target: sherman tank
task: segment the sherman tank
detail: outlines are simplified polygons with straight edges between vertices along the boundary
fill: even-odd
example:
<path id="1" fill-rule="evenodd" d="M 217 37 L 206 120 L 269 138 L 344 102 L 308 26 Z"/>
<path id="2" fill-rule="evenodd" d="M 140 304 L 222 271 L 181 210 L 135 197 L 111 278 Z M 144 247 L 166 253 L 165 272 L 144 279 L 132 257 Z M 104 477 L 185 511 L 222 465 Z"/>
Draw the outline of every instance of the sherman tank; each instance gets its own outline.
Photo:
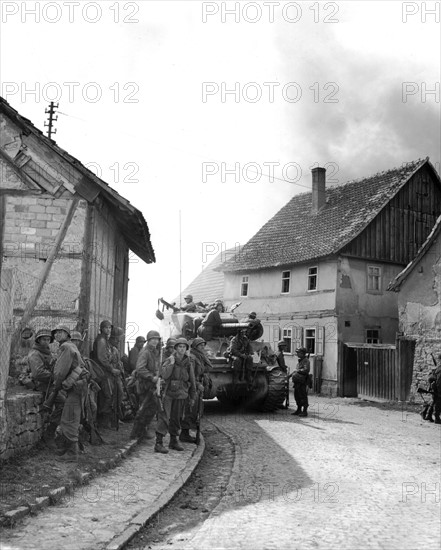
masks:
<path id="1" fill-rule="evenodd" d="M 233 312 L 219 313 L 222 321 L 221 326 L 217 328 L 216 335 L 206 340 L 206 352 L 213 366 L 212 370 L 209 374 L 211 383 L 205 387 L 204 399 L 211 399 L 216 398 L 223 403 L 238 406 L 243 406 L 264 412 L 271 412 L 282 406 L 286 396 L 287 379 L 286 374 L 279 366 L 274 353 L 269 344 L 261 340 L 264 330 L 259 320 L 249 324 L 240 322 Z M 232 337 L 245 328 L 247 335 L 250 340 L 253 353 L 253 366 L 250 378 L 249 382 L 234 380 L 232 362 L 227 352 Z M 171 326 L 170 337 L 185 337 L 190 343 L 198 335 L 197 328 L 201 320 L 201 313 L 193 313 L 179 312 L 175 310 L 171 315 Z"/>

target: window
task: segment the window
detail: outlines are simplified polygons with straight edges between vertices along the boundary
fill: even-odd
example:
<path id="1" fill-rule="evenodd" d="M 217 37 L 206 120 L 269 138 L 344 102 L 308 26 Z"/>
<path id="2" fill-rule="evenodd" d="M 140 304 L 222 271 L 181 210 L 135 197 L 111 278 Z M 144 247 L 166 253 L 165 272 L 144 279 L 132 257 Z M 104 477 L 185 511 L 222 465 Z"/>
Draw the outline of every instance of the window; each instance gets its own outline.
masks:
<path id="1" fill-rule="evenodd" d="M 366 332 L 366 343 L 371 344 L 376 344 L 380 343 L 380 331 L 377 329 L 367 329 Z"/>
<path id="2" fill-rule="evenodd" d="M 373 292 L 381 292 L 381 267 L 373 266 L 368 266 L 367 281 L 367 290 Z"/>
<path id="3" fill-rule="evenodd" d="M 317 289 L 317 276 L 318 268 L 316 267 L 310 267 L 308 271 L 308 291 L 312 291 Z"/>
<path id="4" fill-rule="evenodd" d="M 282 338 L 286 343 L 287 347 L 286 348 L 286 353 L 292 353 L 292 329 L 290 328 L 284 328 L 282 332 Z"/>
<path id="5" fill-rule="evenodd" d="M 241 287 L 241 291 L 240 295 L 241 297 L 245 297 L 248 296 L 248 281 L 249 277 L 247 276 L 243 276 L 242 278 Z"/>
<path id="6" fill-rule="evenodd" d="M 289 271 L 283 271 L 282 274 L 282 286 L 281 293 L 289 293 L 290 289 L 290 282 L 291 272 Z"/>
<path id="7" fill-rule="evenodd" d="M 306 328 L 305 331 L 305 347 L 310 354 L 314 356 L 316 349 L 316 329 L 314 328 Z"/>

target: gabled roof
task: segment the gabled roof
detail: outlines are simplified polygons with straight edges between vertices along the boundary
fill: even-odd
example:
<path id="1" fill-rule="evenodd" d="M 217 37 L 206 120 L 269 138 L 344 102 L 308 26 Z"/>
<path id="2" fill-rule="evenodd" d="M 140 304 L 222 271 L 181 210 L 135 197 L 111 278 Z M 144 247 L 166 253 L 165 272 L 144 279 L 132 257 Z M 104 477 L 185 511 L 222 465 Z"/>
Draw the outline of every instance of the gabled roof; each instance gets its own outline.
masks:
<path id="1" fill-rule="evenodd" d="M 77 159 L 58 146 L 54 141 L 46 136 L 27 119 L 21 116 L 16 110 L 11 107 L 7 101 L 0 97 L 0 111 L 22 129 L 26 135 L 32 134 L 80 172 L 84 177 L 79 183 L 76 192 L 87 200 L 92 203 L 99 193 L 110 208 L 129 248 L 140 258 L 147 263 L 155 262 L 155 254 L 150 239 L 150 235 L 147 223 L 141 211 L 136 208 L 126 199 L 120 195 L 106 183 L 89 170 Z"/>
<path id="2" fill-rule="evenodd" d="M 427 157 L 369 177 L 326 188 L 326 205 L 315 214 L 311 214 L 312 192 L 304 193 L 295 196 L 247 242 L 236 256 L 218 268 L 223 271 L 247 271 L 295 264 L 336 254 L 346 245 L 359 235 L 407 182 L 415 172 L 427 163 L 431 167 L 439 182 L 439 178 Z"/>
<path id="3" fill-rule="evenodd" d="M 428 251 L 435 240 L 441 233 L 441 214 L 437 219 L 437 220 L 431 232 L 423 244 L 418 251 L 415 257 L 395 278 L 388 286 L 387 290 L 392 291 L 398 292 L 402 284 L 410 274 L 422 258 Z M 436 258 L 434 263 L 440 259 Z"/>
<path id="4" fill-rule="evenodd" d="M 224 262 L 226 258 L 234 256 L 237 249 L 232 248 L 222 252 L 215 257 L 205 268 L 182 292 L 182 301 L 185 295 L 191 294 L 195 302 L 211 303 L 218 299 L 223 299 L 224 287 L 224 273 L 214 270 L 217 268 Z M 179 295 L 174 301 L 179 305 Z"/>

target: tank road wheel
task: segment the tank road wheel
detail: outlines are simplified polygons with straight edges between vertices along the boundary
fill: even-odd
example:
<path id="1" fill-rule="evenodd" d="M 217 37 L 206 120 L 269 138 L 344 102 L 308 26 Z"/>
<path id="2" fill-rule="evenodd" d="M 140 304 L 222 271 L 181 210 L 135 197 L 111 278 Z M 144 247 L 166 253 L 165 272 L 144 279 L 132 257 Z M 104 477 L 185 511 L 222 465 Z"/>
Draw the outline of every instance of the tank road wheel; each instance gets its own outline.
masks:
<path id="1" fill-rule="evenodd" d="M 268 393 L 261 407 L 261 412 L 273 412 L 283 404 L 286 396 L 286 373 L 277 367 L 268 373 Z"/>

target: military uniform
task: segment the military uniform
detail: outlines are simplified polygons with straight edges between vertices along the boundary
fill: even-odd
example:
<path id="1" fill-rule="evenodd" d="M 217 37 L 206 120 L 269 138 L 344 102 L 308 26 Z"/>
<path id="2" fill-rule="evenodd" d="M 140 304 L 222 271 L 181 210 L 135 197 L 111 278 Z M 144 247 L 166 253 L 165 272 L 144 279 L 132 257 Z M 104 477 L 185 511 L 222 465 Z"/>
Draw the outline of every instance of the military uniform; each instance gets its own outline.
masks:
<path id="1" fill-rule="evenodd" d="M 253 365 L 252 354 L 252 349 L 248 338 L 241 330 L 231 341 L 229 349 L 230 356 L 234 359 L 232 364 L 233 368 L 234 383 L 243 379 L 244 373 L 247 383 L 251 383 L 251 374 Z"/>
<path id="2" fill-rule="evenodd" d="M 435 380 L 433 385 L 434 391 L 433 397 L 434 409 L 434 415 L 435 423 L 441 424 L 441 364 L 438 364 L 436 369 L 434 375 Z"/>
<path id="3" fill-rule="evenodd" d="M 170 443 L 169 447 L 176 450 L 183 450 L 177 439 L 180 434 L 181 423 L 187 399 L 194 400 L 196 387 L 193 365 L 189 357 L 185 355 L 180 359 L 175 351 L 175 354 L 166 360 L 161 367 L 161 377 L 165 382 L 164 396 L 162 400 L 162 406 L 158 415 L 157 434 L 157 443 L 154 450 L 161 451 L 163 437 L 169 432 L 170 434 Z M 176 340 L 175 348 L 184 342 L 188 350 L 188 344 L 185 339 L 180 338 Z"/>
<path id="4" fill-rule="evenodd" d="M 197 440 L 190 435 L 189 430 L 197 428 L 196 424 L 198 415 L 201 417 L 203 413 L 203 397 L 205 388 L 209 383 L 208 373 L 212 370 L 212 365 L 204 351 L 200 346 L 206 342 L 201 338 L 196 338 L 192 343 L 191 347 L 190 358 L 193 362 L 195 381 L 196 387 L 194 403 L 191 405 L 189 399 L 186 404 L 183 419 L 181 423 L 181 429 L 180 440 L 195 443 Z"/>
<path id="5" fill-rule="evenodd" d="M 215 336 L 219 335 L 219 329 L 222 323 L 222 320 L 218 309 L 212 309 L 206 316 L 202 321 L 201 325 L 198 329 L 198 333 L 200 337 L 207 341 L 211 340 Z"/>
<path id="6" fill-rule="evenodd" d="M 158 402 L 156 394 L 156 380 L 159 375 L 160 361 L 160 353 L 157 349 L 151 348 L 147 345 L 140 351 L 135 371 L 136 375 L 136 387 L 140 406 L 135 418 L 135 420 L 131 435 L 132 438 L 147 437 L 150 435 L 147 430 L 157 411 L 158 406 Z"/>
<path id="7" fill-rule="evenodd" d="M 307 416 L 307 410 L 309 405 L 308 400 L 308 378 L 310 370 L 310 361 L 305 356 L 299 359 L 296 369 L 292 375 L 294 387 L 294 396 L 298 410 L 292 413 L 301 416 Z"/>
<path id="8" fill-rule="evenodd" d="M 82 412 L 87 390 L 87 371 L 84 367 L 84 363 L 79 350 L 72 342 L 68 341 L 60 342 L 59 355 L 54 368 L 54 378 L 55 388 L 65 390 L 67 395 L 64 405 L 59 427 L 64 440 L 64 447 L 65 455 L 60 459 L 76 461 L 78 458 L 78 442 L 79 430 Z M 65 328 L 58 328 L 53 331 L 54 334 L 59 330 L 65 330 Z"/>
<path id="9" fill-rule="evenodd" d="M 38 331 L 32 348 L 28 355 L 27 359 L 31 377 L 34 383 L 36 391 L 42 392 L 44 398 L 53 391 L 54 387 L 52 379 L 53 359 L 51 351 L 48 345 L 44 345 L 39 342 L 40 336 L 47 336 L 52 339 L 50 331 L 42 329 Z M 49 446 L 53 445 L 53 439 L 56 429 L 60 422 L 64 404 L 66 398 L 64 392 L 59 392 L 54 401 L 54 405 L 49 418 L 49 424 L 45 430 L 43 435 L 43 439 Z M 52 441 L 51 445 L 48 444 Z"/>
<path id="10" fill-rule="evenodd" d="M 100 333 L 96 338 L 93 344 L 93 358 L 102 368 L 106 378 L 100 384 L 101 388 L 98 394 L 98 412 L 97 416 L 99 425 L 104 428 L 108 428 L 112 425 L 113 409 L 113 394 L 115 390 L 115 377 L 112 372 L 114 367 L 113 363 L 114 357 L 111 344 L 105 334 Z M 105 322 L 103 321 L 100 326 L 101 330 Z"/>

